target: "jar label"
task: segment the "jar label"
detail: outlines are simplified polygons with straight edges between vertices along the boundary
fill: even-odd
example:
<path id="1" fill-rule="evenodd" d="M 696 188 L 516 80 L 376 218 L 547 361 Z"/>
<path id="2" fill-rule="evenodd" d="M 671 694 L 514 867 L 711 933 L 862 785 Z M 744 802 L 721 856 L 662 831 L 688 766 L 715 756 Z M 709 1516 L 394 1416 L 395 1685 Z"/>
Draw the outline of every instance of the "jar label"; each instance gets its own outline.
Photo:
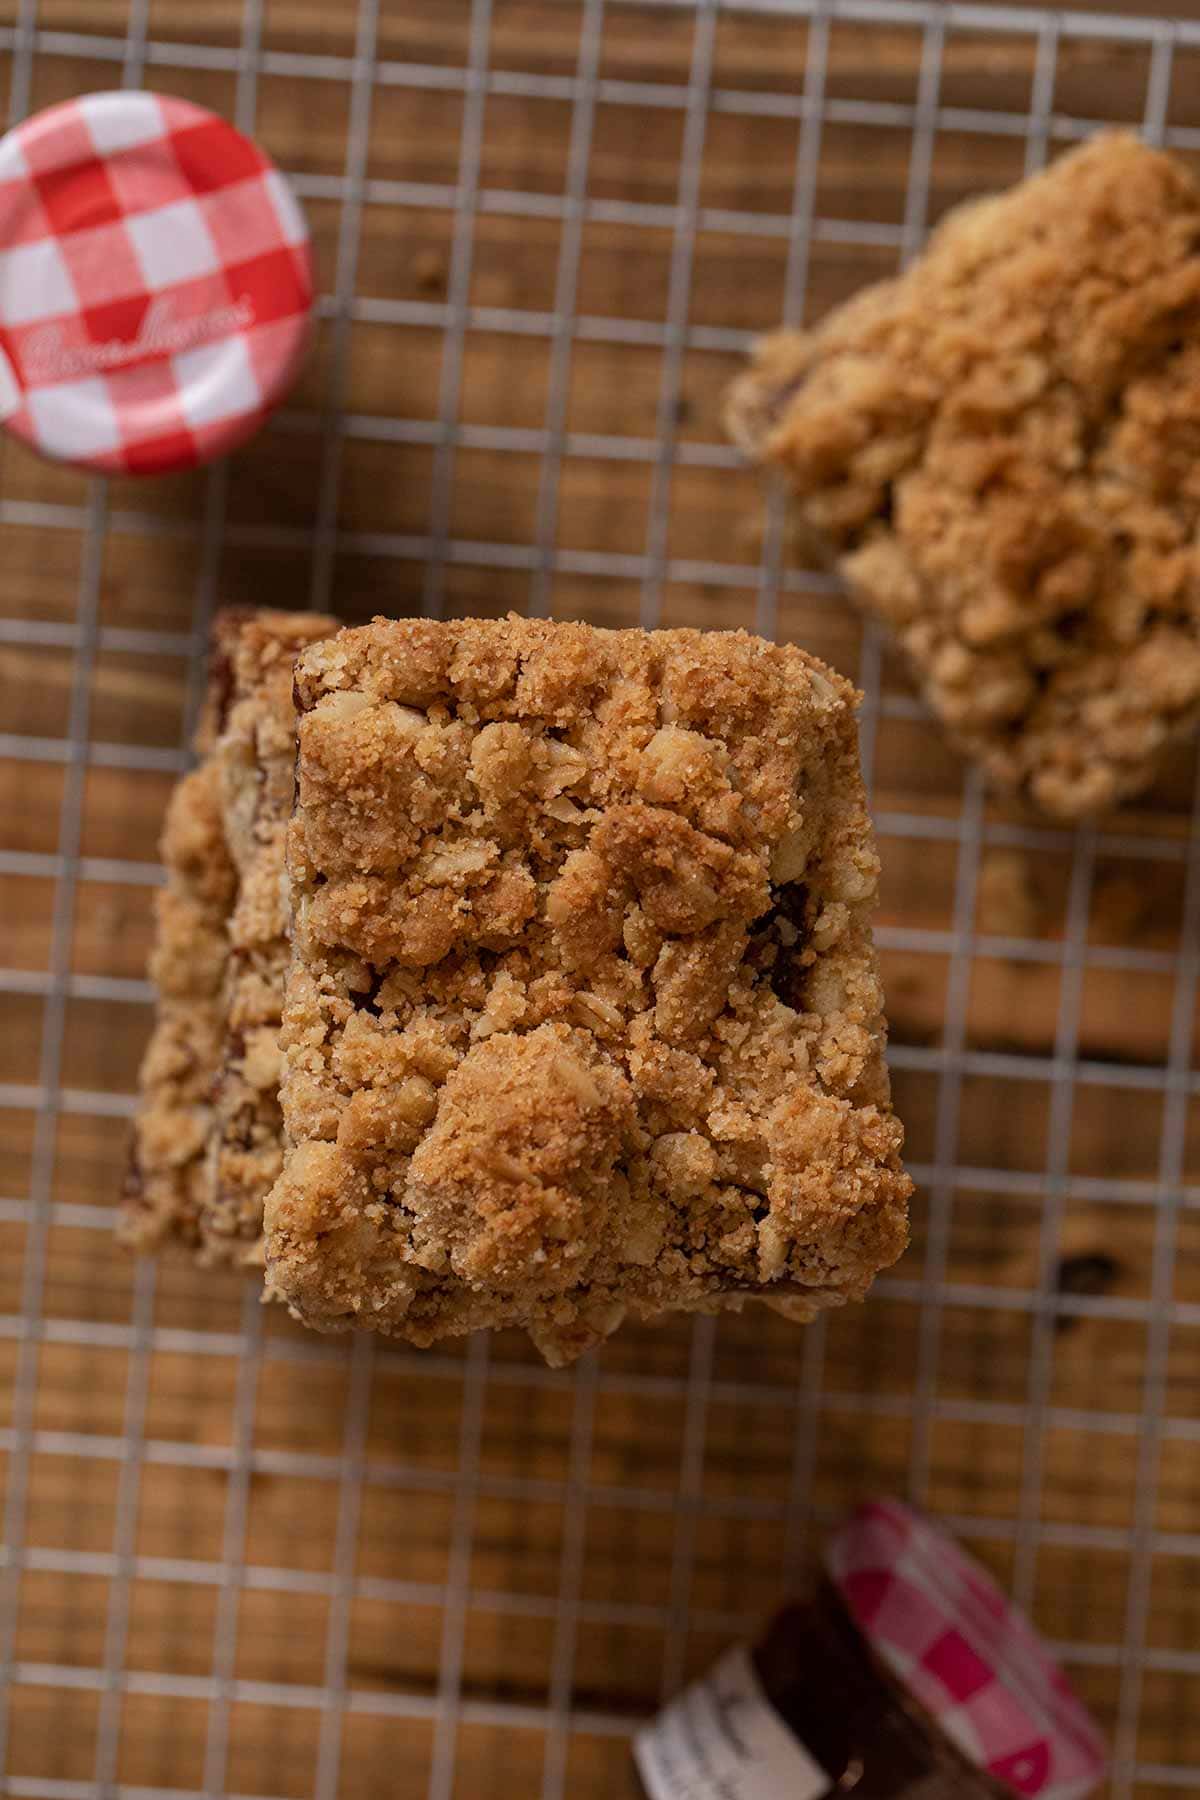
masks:
<path id="1" fill-rule="evenodd" d="M 635 1759 L 649 1800 L 818 1800 L 834 1791 L 828 1775 L 803 1748 L 767 1700 L 746 1647 L 739 1646 L 729 1651 L 706 1676 L 687 1689 L 635 1738 Z"/>

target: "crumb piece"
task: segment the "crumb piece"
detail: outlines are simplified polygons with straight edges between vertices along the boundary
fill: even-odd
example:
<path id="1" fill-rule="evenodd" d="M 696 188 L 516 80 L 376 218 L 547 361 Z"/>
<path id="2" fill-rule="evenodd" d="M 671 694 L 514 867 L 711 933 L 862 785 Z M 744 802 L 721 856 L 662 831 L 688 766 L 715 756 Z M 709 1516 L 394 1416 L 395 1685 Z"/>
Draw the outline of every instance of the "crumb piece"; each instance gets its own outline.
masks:
<path id="1" fill-rule="evenodd" d="M 216 1261 L 246 1261 L 261 1239 L 263 1199 L 282 1168 L 282 1117 L 279 1104 L 280 1059 L 278 1037 L 288 957 L 289 924 L 284 861 L 286 828 L 291 811 L 296 748 L 295 715 L 292 699 L 293 666 L 298 652 L 336 629 L 336 621 L 318 614 L 263 612 L 220 615 L 215 636 L 225 663 L 225 703 L 213 747 L 223 825 L 237 876 L 236 898 L 228 923 L 230 950 L 222 1063 L 215 1093 L 210 1182 L 199 1222 L 205 1256 Z"/>

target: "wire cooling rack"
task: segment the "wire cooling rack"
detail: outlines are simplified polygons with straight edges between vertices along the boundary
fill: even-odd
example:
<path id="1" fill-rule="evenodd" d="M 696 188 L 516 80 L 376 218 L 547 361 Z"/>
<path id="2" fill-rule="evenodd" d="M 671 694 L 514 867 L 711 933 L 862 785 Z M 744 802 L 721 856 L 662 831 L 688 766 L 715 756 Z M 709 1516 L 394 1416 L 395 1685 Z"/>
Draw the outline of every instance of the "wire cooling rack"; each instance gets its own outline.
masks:
<path id="1" fill-rule="evenodd" d="M 928 725 L 882 645 L 788 549 L 785 516 L 721 440 L 718 399 L 757 330 L 818 313 L 904 261 L 957 198 L 1015 180 L 1100 124 L 1124 121 L 1189 156 L 1200 150 L 1200 25 L 1142 16 L 878 0 L 623 4 L 620 0 L 362 0 L 358 10 L 296 0 L 5 0 L 0 28 L 9 118 L 89 88 L 146 84 L 212 105 L 262 137 L 308 205 L 322 270 L 320 343 L 289 409 L 227 467 L 156 484 L 100 483 L 0 450 L 2 723 L 0 1352 L 8 1366 L 0 1623 L 3 1791 L 32 1800 L 119 1794 L 597 1799 L 623 1792 L 630 1729 L 668 1691 L 781 1601 L 832 1519 L 870 1492 L 904 1492 L 940 1511 L 1033 1612 L 1113 1737 L 1115 1800 L 1200 1792 L 1200 1116 L 1196 1016 L 1200 852 L 1194 757 L 1181 757 L 1143 804 L 1078 835 L 1032 827 L 992 804 Z M 885 878 L 881 925 L 897 1096 L 919 1185 L 913 1249 L 868 1304 L 798 1332 L 758 1317 L 632 1330 L 570 1374 L 550 1373 L 506 1336 L 432 1356 L 305 1335 L 233 1278 L 124 1260 L 108 1233 L 150 997 L 143 976 L 161 811 L 196 709 L 206 622 L 217 603 L 304 601 L 343 613 L 532 611 L 613 623 L 743 624 L 796 637 L 858 676 Z"/>

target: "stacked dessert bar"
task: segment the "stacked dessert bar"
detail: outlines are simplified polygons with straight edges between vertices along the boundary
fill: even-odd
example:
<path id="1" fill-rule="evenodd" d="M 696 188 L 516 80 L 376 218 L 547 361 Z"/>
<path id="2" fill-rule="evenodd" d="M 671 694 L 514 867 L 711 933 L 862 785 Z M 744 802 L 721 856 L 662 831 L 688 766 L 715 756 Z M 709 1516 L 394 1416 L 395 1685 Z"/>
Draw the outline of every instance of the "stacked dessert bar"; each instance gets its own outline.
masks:
<path id="1" fill-rule="evenodd" d="M 566 1362 L 609 1335 L 624 1317 L 741 1307 L 751 1297 L 797 1319 L 862 1294 L 905 1245 L 908 1190 L 888 1091 L 881 992 L 869 928 L 878 870 L 857 759 L 853 688 L 801 650 L 734 633 L 608 631 L 539 621 L 382 621 L 345 631 L 311 616 L 257 614 L 220 619 L 199 768 L 181 782 L 168 815 L 154 976 L 160 990 L 122 1231 L 137 1248 L 181 1238 L 204 1260 L 264 1263 L 266 1290 L 319 1330 L 370 1327 L 422 1344 L 479 1327 L 522 1326 L 551 1363 Z"/>

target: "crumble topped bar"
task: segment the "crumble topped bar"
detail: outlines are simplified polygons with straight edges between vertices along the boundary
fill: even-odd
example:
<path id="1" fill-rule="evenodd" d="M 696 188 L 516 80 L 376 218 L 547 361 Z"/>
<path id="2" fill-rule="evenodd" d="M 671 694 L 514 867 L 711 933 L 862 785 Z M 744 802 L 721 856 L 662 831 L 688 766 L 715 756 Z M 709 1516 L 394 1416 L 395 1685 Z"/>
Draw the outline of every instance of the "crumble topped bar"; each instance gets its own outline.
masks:
<path id="1" fill-rule="evenodd" d="M 550 1362 L 566 1362 L 632 1316 L 736 1306 L 753 1294 L 798 1317 L 862 1293 L 905 1246 L 908 1181 L 900 1165 L 901 1127 L 890 1113 L 881 993 L 869 929 L 878 868 L 857 760 L 853 688 L 804 652 L 733 633 L 608 631 L 514 618 L 503 621 L 384 622 L 342 632 L 298 659 L 299 783 L 288 848 L 293 904 L 293 956 L 283 1020 L 283 1108 L 291 1149 L 266 1206 L 268 1280 L 303 1320 L 322 1329 L 366 1325 L 423 1343 L 480 1326 L 523 1325 Z"/>
<path id="2" fill-rule="evenodd" d="M 924 256 L 903 277 L 867 289 L 811 330 L 768 338 L 729 398 L 731 432 L 754 456 L 778 465 L 796 490 L 802 535 L 834 563 L 861 604 L 893 627 L 936 714 L 993 779 L 1061 820 L 1091 816 L 1148 784 L 1167 745 L 1200 721 L 1200 188 L 1183 165 L 1124 134 L 1102 134 L 1007 194 L 963 205 L 937 229 Z"/>
<path id="3" fill-rule="evenodd" d="M 148 971 L 158 993 L 155 1023 L 139 1074 L 140 1107 L 134 1128 L 129 1171 L 117 1219 L 118 1234 L 131 1248 L 144 1253 L 173 1237 L 195 1246 L 210 1179 L 207 1151 L 213 1120 L 213 1088 L 223 1057 L 228 946 L 227 922 L 235 891 L 235 874 L 222 827 L 216 767 L 210 758 L 177 783 L 168 807 L 161 846 L 167 884 L 155 895 L 156 940 Z"/>
<path id="4" fill-rule="evenodd" d="M 236 900 L 228 920 L 230 955 L 227 980 L 224 1055 L 215 1097 L 211 1181 L 199 1219 L 205 1251 L 214 1260 L 261 1260 L 263 1199 L 282 1167 L 282 1118 L 279 1102 L 279 1028 L 289 954 L 285 859 L 286 830 L 292 807 L 296 738 L 292 692 L 294 660 L 299 651 L 338 629 L 334 619 L 310 613 L 230 612 L 220 615 L 216 624 L 213 686 L 222 692 L 214 756 L 224 831 L 237 874 Z"/>

